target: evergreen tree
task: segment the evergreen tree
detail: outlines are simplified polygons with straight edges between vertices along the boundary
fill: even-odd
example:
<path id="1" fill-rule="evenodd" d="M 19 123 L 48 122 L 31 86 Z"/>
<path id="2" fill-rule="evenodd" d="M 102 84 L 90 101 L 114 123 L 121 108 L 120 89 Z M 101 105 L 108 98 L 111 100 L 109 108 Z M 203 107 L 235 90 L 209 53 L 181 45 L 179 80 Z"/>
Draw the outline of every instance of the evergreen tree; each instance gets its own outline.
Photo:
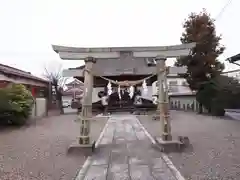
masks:
<path id="1" fill-rule="evenodd" d="M 224 69 L 224 65 L 217 60 L 218 56 L 222 54 L 224 50 L 224 46 L 220 45 L 221 36 L 217 36 L 216 33 L 214 21 L 207 12 L 204 10 L 198 14 L 192 12 L 189 16 L 185 21 L 183 25 L 184 31 L 180 39 L 182 43 L 186 43 L 197 42 L 196 47 L 190 52 L 189 56 L 178 58 L 175 64 L 177 66 L 187 66 L 187 71 L 184 75 L 192 90 L 198 90 L 201 88 L 202 84 L 208 82 L 212 78 L 216 77 Z"/>

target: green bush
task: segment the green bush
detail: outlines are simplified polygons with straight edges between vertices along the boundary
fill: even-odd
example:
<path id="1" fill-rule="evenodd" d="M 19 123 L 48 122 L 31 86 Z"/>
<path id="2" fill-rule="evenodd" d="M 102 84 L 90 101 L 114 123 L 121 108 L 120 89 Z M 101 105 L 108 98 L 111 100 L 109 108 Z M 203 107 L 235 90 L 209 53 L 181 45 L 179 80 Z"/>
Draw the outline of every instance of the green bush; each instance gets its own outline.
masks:
<path id="1" fill-rule="evenodd" d="M 32 111 L 33 102 L 34 102 L 33 98 L 31 94 L 25 87 L 25 86 L 18 84 L 13 84 L 12 86 L 5 88 L 1 89 L 0 92 L 0 100 L 1 98 L 0 107 L 0 120 L 1 124 L 24 125 L 29 118 L 29 117 Z"/>
<path id="2" fill-rule="evenodd" d="M 212 115 L 219 116 L 223 116 L 225 113 L 225 109 L 231 109 L 240 108 L 240 84 L 234 78 L 230 77 L 222 76 L 218 76 L 210 81 L 202 85 L 202 86 L 197 93 L 196 97 L 198 102 L 200 102 Z"/>
<path id="3" fill-rule="evenodd" d="M 196 95 L 196 97 L 197 101 L 203 105 L 209 112 L 211 112 L 212 100 L 216 95 L 218 91 L 213 83 L 209 82 L 208 83 L 202 84 L 199 90 Z"/>

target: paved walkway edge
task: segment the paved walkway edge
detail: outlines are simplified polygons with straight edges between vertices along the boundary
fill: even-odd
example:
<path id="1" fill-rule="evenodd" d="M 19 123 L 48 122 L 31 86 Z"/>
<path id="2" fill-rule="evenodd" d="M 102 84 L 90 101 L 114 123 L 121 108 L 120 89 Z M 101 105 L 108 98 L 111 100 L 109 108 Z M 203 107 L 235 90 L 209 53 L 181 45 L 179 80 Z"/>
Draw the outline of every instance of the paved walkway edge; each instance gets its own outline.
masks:
<path id="1" fill-rule="evenodd" d="M 174 174 L 176 179 L 179 180 L 185 180 L 185 179 L 173 164 L 171 160 L 170 160 L 166 154 L 162 153 L 162 158 L 165 162 L 169 168 L 173 173 Z M 156 144 L 156 142 L 152 136 L 150 135 L 143 125 L 142 125 L 138 119 L 137 117 L 137 121 L 140 126 L 146 135 L 151 141 L 154 144 Z"/>
<path id="2" fill-rule="evenodd" d="M 85 177 L 86 173 L 88 170 L 92 162 L 92 159 L 89 155 L 88 157 L 80 170 L 77 175 L 75 179 L 76 180 L 83 180 Z M 101 138 L 102 139 L 105 132 L 107 128 L 109 119 L 109 117 L 101 133 L 100 134 L 100 135 L 95 144 L 95 148 L 97 148 L 98 147 L 100 142 L 101 142 Z"/>

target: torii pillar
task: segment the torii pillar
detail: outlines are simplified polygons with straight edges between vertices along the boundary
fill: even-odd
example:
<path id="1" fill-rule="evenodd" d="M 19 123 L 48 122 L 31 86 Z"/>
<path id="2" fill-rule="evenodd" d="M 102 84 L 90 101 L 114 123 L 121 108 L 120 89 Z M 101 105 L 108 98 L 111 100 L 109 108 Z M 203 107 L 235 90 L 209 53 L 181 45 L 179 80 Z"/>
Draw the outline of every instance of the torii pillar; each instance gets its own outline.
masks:
<path id="1" fill-rule="evenodd" d="M 157 64 L 157 68 L 158 76 L 157 74 L 158 88 L 158 101 L 157 114 L 159 115 L 161 123 L 162 131 L 162 139 L 165 141 L 169 140 L 168 141 L 172 140 L 171 131 L 171 124 L 169 120 L 168 96 L 167 77 L 167 71 L 166 67 L 165 62 L 167 59 L 166 57 L 162 56 L 157 56 L 155 60 L 156 60 Z M 165 89 L 164 87 L 165 85 Z"/>
<path id="2" fill-rule="evenodd" d="M 90 123 L 92 116 L 92 101 L 93 83 L 93 76 L 91 71 L 92 71 L 93 64 L 96 62 L 96 59 L 92 57 L 87 57 L 86 59 L 85 57 L 85 62 L 84 81 L 84 93 L 82 106 L 82 110 L 80 118 L 81 118 L 80 125 L 80 131 L 79 144 L 82 146 L 87 146 L 91 145 L 90 134 Z"/>

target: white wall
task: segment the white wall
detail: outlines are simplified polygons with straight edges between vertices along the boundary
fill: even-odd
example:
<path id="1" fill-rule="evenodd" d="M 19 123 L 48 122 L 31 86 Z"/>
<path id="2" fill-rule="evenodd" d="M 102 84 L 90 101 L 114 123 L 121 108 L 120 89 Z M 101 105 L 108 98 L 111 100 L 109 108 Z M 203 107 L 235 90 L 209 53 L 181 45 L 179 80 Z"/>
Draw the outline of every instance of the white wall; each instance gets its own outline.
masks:
<path id="1" fill-rule="evenodd" d="M 170 96 L 170 100 L 169 105 L 170 105 L 170 107 L 172 102 L 174 106 L 176 101 L 178 105 L 178 100 L 180 103 L 180 110 L 187 110 L 187 104 L 192 105 L 190 104 L 194 103 L 194 111 L 196 111 L 197 112 L 199 108 L 199 104 L 196 99 L 196 96 L 192 95 L 193 96 L 188 95 L 190 96 L 176 96 L 172 95 L 174 96 Z M 203 108 L 203 112 L 208 112 L 204 107 Z"/>
<path id="2" fill-rule="evenodd" d="M 39 117 L 43 117 L 47 115 L 47 100 L 44 98 L 36 98 L 35 100 L 35 104 L 34 104 L 32 109 L 32 113 L 31 117 L 34 118 Z"/>
<path id="3" fill-rule="evenodd" d="M 176 85 L 177 92 L 169 92 L 169 95 L 173 94 L 177 93 L 175 94 L 188 93 L 192 93 L 192 92 L 188 86 L 183 86 L 183 83 L 187 81 L 183 78 L 176 77 L 178 78 L 172 77 L 168 77 L 167 79 L 168 87 L 171 80 L 172 81 L 177 81 L 177 87 Z M 157 95 L 157 91 L 158 87 L 156 85 L 157 81 L 155 81 L 152 85 L 152 93 L 155 95 Z"/>
<path id="4" fill-rule="evenodd" d="M 180 109 L 184 109 L 184 104 L 185 106 L 185 108 L 187 108 L 187 104 L 189 104 L 189 105 L 193 103 L 194 103 L 194 107 L 196 107 L 197 101 L 196 102 L 196 97 L 194 96 L 176 96 L 178 97 L 171 96 L 170 98 L 170 102 L 168 103 L 172 104 L 170 103 L 176 104 L 174 103 L 180 101 Z"/>
<path id="5" fill-rule="evenodd" d="M 36 115 L 36 106 L 37 105 L 33 104 L 31 116 L 31 118 L 34 118 Z"/>
<path id="6" fill-rule="evenodd" d="M 44 98 L 36 98 L 36 116 L 39 117 L 45 116 L 47 113 L 47 108 L 46 103 L 47 105 L 47 100 Z"/>

